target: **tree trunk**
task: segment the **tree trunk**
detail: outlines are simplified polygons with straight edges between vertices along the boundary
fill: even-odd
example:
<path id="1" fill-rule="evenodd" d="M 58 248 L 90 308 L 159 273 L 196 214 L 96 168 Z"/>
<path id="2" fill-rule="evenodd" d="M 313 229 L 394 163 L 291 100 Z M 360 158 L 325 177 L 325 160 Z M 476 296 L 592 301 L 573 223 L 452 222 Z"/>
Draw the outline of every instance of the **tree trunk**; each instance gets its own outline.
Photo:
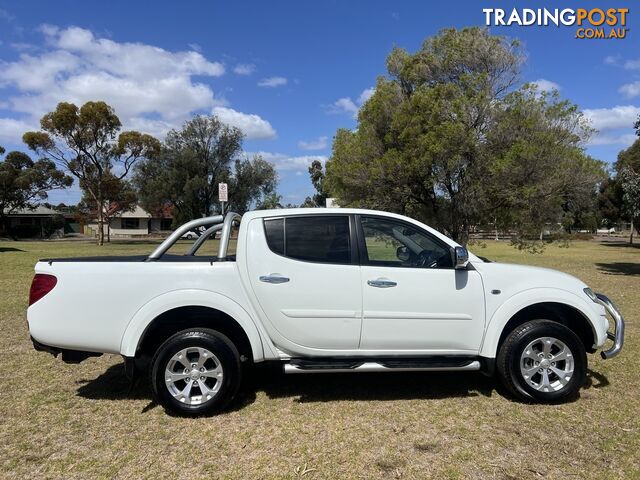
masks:
<path id="1" fill-rule="evenodd" d="M 98 237 L 97 246 L 104 246 L 104 221 L 102 200 L 100 198 L 97 203 L 98 209 L 97 208 L 98 214 Z"/>
<path id="2" fill-rule="evenodd" d="M 634 229 L 634 220 L 635 219 L 631 218 L 630 231 L 630 237 L 629 242 L 632 246 L 633 243 Z"/>

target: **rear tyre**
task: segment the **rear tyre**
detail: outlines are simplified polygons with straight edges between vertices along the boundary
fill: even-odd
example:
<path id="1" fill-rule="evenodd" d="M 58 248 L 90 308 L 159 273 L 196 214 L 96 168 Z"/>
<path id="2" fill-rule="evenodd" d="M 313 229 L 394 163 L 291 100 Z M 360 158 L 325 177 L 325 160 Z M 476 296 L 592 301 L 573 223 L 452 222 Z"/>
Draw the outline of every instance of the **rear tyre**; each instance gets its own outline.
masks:
<path id="1" fill-rule="evenodd" d="M 150 375 L 150 382 L 155 399 L 169 412 L 182 416 L 199 416 L 210 415 L 220 412 L 234 399 L 241 383 L 242 371 L 240 356 L 236 347 L 227 337 L 217 331 L 199 328 L 194 330 L 186 330 L 173 335 L 158 348 L 151 362 Z"/>
<path id="2" fill-rule="evenodd" d="M 501 346 L 497 359 L 497 369 L 502 382 L 509 391 L 520 400 L 544 403 L 560 402 L 574 398 L 585 381 L 587 365 L 586 351 L 582 342 L 573 331 L 561 324 L 548 320 L 532 320 L 518 327 L 509 334 Z"/>

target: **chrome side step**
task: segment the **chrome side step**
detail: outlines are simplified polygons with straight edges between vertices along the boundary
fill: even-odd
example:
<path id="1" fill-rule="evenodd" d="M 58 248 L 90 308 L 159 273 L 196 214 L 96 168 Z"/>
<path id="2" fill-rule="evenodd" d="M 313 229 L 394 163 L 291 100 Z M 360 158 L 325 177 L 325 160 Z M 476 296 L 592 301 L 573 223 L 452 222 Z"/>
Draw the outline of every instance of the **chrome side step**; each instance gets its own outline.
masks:
<path id="1" fill-rule="evenodd" d="M 481 365 L 478 359 L 463 365 L 437 366 L 417 366 L 413 365 L 401 366 L 401 364 L 394 365 L 393 367 L 387 366 L 377 362 L 367 362 L 361 363 L 348 367 L 336 366 L 335 368 L 329 365 L 324 366 L 317 368 L 303 366 L 299 364 L 284 363 L 284 373 L 289 374 L 314 373 L 339 373 L 362 372 L 409 372 L 432 371 L 480 371 Z"/>

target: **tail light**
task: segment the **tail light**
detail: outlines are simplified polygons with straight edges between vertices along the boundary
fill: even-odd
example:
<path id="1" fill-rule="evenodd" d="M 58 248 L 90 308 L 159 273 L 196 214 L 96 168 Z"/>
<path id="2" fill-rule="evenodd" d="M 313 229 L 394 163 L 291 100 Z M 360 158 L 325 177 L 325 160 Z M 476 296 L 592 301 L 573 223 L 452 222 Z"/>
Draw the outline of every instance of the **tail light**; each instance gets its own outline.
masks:
<path id="1" fill-rule="evenodd" d="M 55 276 L 47 274 L 36 274 L 33 279 L 30 289 L 29 298 L 29 306 L 33 304 L 50 292 L 57 284 L 57 279 Z"/>

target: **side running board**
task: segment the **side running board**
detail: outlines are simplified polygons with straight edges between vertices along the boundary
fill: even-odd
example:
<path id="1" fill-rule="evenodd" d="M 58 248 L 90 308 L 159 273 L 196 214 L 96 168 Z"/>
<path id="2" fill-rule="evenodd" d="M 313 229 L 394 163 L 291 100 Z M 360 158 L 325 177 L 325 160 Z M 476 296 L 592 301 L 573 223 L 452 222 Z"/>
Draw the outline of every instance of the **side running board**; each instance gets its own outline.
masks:
<path id="1" fill-rule="evenodd" d="M 405 361 L 398 359 L 395 359 L 386 361 L 382 360 L 372 361 L 352 361 L 344 360 L 331 362 L 296 360 L 284 364 L 284 373 L 289 374 L 314 373 L 340 373 L 363 372 L 408 372 L 431 371 L 478 371 L 482 368 L 480 361 L 471 359 L 459 360 L 423 360 L 409 359 Z"/>

